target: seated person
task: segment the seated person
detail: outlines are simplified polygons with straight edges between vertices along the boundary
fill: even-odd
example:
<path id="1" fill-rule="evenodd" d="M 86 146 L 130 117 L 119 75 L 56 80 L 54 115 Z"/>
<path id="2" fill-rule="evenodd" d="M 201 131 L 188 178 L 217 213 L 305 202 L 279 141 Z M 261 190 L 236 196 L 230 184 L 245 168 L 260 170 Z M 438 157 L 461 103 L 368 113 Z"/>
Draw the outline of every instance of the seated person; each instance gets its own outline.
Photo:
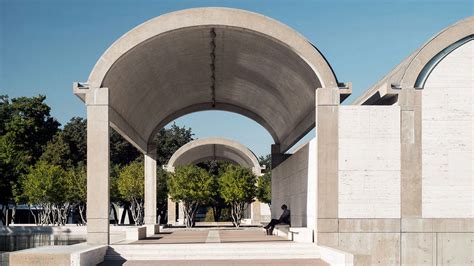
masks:
<path id="1" fill-rule="evenodd" d="M 280 224 L 290 224 L 290 211 L 287 206 L 288 205 L 283 204 L 280 209 L 284 210 L 279 219 L 272 219 L 268 225 L 264 227 L 266 230 L 267 235 L 272 235 L 275 225 Z"/>

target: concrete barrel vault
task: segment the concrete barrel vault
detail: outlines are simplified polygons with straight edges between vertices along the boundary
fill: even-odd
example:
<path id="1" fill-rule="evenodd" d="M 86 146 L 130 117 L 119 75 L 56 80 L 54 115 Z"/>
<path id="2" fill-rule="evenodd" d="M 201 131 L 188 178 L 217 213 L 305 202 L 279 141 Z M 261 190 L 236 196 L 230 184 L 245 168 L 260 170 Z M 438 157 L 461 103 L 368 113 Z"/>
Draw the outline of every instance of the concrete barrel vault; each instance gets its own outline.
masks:
<path id="1" fill-rule="evenodd" d="M 87 82 L 74 84 L 74 93 L 84 101 L 87 106 L 88 129 L 90 133 L 88 140 L 88 188 L 89 202 L 95 202 L 94 208 L 88 208 L 88 216 L 93 222 L 88 223 L 88 242 L 92 244 L 108 244 L 109 226 L 108 218 L 109 162 L 109 125 L 146 155 L 145 215 L 147 223 L 156 222 L 156 204 L 153 192 L 156 175 L 155 152 L 152 142 L 157 131 L 173 120 L 193 112 L 208 110 L 223 110 L 237 113 L 254 120 L 266 128 L 273 138 L 272 158 L 286 158 L 282 155 L 315 126 L 316 118 L 315 95 L 317 89 L 326 89 L 338 95 L 334 108 L 351 93 L 351 85 L 338 82 L 330 65 L 316 47 L 300 34 L 287 26 L 270 18 L 247 11 L 225 8 L 196 8 L 169 13 L 147 21 L 128 32 L 111 45 L 99 59 L 91 72 Z M 324 172 L 335 173 L 336 164 L 330 164 Z M 334 153 L 328 152 L 328 161 L 334 161 Z M 327 178 L 329 183 L 334 182 L 335 176 L 330 174 Z M 319 155 L 323 158 L 325 152 L 320 150 Z M 321 114 L 327 110 L 321 106 Z M 325 126 L 323 121 L 318 124 Z"/>
<path id="2" fill-rule="evenodd" d="M 208 137 L 194 140 L 184 145 L 173 154 L 168 163 L 164 168 L 170 172 L 174 172 L 175 168 L 180 166 L 197 164 L 204 161 L 213 160 L 227 161 L 237 165 L 243 166 L 253 170 L 251 171 L 257 176 L 261 176 L 265 166 L 261 166 L 257 158 L 253 152 L 241 143 L 228 139 L 217 137 Z M 251 222 L 256 223 L 260 222 L 260 203 L 256 200 L 251 206 Z M 176 212 L 175 203 L 169 199 L 168 202 L 168 224 L 174 224 L 177 218 Z M 180 212 L 180 217 L 183 217 Z"/>
<path id="3" fill-rule="evenodd" d="M 255 175 L 260 176 L 262 169 L 255 154 L 245 146 L 238 142 L 223 138 L 211 137 L 209 138 L 203 138 L 192 141 L 184 145 L 175 152 L 170 159 L 166 167 L 167 170 L 173 172 L 175 167 L 184 165 L 195 164 L 209 160 L 219 160 L 228 161 L 251 169 Z"/>

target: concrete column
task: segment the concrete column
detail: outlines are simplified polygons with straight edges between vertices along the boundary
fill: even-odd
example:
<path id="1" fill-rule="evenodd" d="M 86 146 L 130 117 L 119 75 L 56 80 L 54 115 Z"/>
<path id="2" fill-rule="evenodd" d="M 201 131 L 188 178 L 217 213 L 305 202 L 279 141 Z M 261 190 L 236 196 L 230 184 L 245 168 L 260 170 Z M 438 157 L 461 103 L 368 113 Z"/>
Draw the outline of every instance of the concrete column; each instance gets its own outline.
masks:
<path id="1" fill-rule="evenodd" d="M 261 205 L 260 201 L 256 199 L 251 205 L 251 223 L 254 224 L 260 224 L 261 220 L 261 209 L 260 205 Z"/>
<path id="2" fill-rule="evenodd" d="M 152 236 L 159 232 L 159 221 L 157 221 L 157 213 L 156 209 L 157 197 L 156 177 L 157 173 L 156 164 L 156 147 L 148 147 L 148 152 L 144 156 L 144 171 L 145 179 L 144 204 L 145 212 L 144 217 L 144 221 L 146 228 L 146 233 L 147 237 Z"/>
<path id="3" fill-rule="evenodd" d="M 421 138 L 422 117 L 421 116 L 422 91 L 412 88 L 403 88 L 399 94 L 399 104 L 401 108 L 400 121 L 401 125 L 400 129 L 401 145 L 401 218 L 422 218 L 422 161 Z"/>
<path id="4" fill-rule="evenodd" d="M 339 141 L 338 129 L 340 94 L 338 88 L 318 88 L 316 91 L 316 115 L 315 113 L 316 121 L 317 155 L 317 213 L 316 217 L 320 218 L 338 218 L 338 149 Z"/>
<path id="5" fill-rule="evenodd" d="M 178 205 L 178 219 L 177 224 L 180 225 L 184 225 L 185 223 L 184 206 L 182 202 L 179 202 Z"/>
<path id="6" fill-rule="evenodd" d="M 176 204 L 168 195 L 168 213 L 168 221 L 167 223 L 171 225 L 175 225 L 176 223 Z"/>
<path id="7" fill-rule="evenodd" d="M 107 88 L 91 88 L 86 94 L 87 122 L 87 243 L 92 244 L 109 245 L 109 207 L 110 203 L 109 194 L 109 159 L 110 155 L 109 140 L 109 92 Z"/>

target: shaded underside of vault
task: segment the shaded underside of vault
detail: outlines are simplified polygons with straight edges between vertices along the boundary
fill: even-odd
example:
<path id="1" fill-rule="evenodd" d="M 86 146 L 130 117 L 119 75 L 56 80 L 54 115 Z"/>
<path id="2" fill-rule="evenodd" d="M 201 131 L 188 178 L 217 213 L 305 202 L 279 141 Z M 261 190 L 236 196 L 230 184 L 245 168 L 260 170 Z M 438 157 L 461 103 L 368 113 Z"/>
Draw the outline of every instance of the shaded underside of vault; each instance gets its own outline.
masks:
<path id="1" fill-rule="evenodd" d="M 235 112 L 253 119 L 267 129 L 272 136 L 276 144 L 285 143 L 287 149 L 314 127 L 314 93 L 316 88 L 321 87 L 321 83 L 311 67 L 291 49 L 280 42 L 252 31 L 229 27 L 209 26 L 201 26 L 176 30 L 158 35 L 141 43 L 120 57 L 107 73 L 101 85 L 110 89 L 110 106 L 145 140 L 150 140 L 159 128 L 179 117 L 196 111 L 213 110 L 221 110 Z"/>
<path id="2" fill-rule="evenodd" d="M 246 167 L 251 168 L 255 166 L 251 159 L 244 154 L 238 150 L 228 146 L 219 144 L 208 144 L 206 145 L 198 146 L 188 150 L 175 159 L 172 166 L 174 167 L 187 165 L 191 164 L 195 164 L 206 161 L 211 160 L 226 161 L 230 162 Z"/>

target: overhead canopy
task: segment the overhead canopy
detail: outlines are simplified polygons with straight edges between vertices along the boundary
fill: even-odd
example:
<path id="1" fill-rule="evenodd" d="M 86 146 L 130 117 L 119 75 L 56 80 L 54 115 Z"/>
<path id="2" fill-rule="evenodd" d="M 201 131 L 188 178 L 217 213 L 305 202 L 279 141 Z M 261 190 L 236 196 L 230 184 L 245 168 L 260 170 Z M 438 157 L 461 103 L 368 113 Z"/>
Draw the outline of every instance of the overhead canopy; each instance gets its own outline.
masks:
<path id="1" fill-rule="evenodd" d="M 145 151 L 158 130 L 174 119 L 193 112 L 207 110 L 222 110 L 234 112 L 251 118 L 267 129 L 282 152 L 287 150 L 315 126 L 314 101 L 315 89 L 323 87 L 338 87 L 337 79 L 328 63 L 315 47 L 302 36 L 290 28 L 274 20 L 258 14 L 240 10 L 224 8 L 198 8 L 169 13 L 146 22 L 127 33 L 115 42 L 100 58 L 94 68 L 85 87 L 109 89 L 111 113 L 110 118 L 112 126 L 137 146 Z M 350 93 L 350 89 L 344 88 L 343 93 Z"/>
<path id="2" fill-rule="evenodd" d="M 200 139 L 194 140 L 184 145 L 175 152 L 170 159 L 167 166 L 168 170 L 173 171 L 175 167 L 199 163 L 210 160 L 216 160 L 227 161 L 246 167 L 251 168 L 256 175 L 261 175 L 261 167 L 254 153 L 246 147 L 238 142 L 222 138 L 204 138 Z"/>

